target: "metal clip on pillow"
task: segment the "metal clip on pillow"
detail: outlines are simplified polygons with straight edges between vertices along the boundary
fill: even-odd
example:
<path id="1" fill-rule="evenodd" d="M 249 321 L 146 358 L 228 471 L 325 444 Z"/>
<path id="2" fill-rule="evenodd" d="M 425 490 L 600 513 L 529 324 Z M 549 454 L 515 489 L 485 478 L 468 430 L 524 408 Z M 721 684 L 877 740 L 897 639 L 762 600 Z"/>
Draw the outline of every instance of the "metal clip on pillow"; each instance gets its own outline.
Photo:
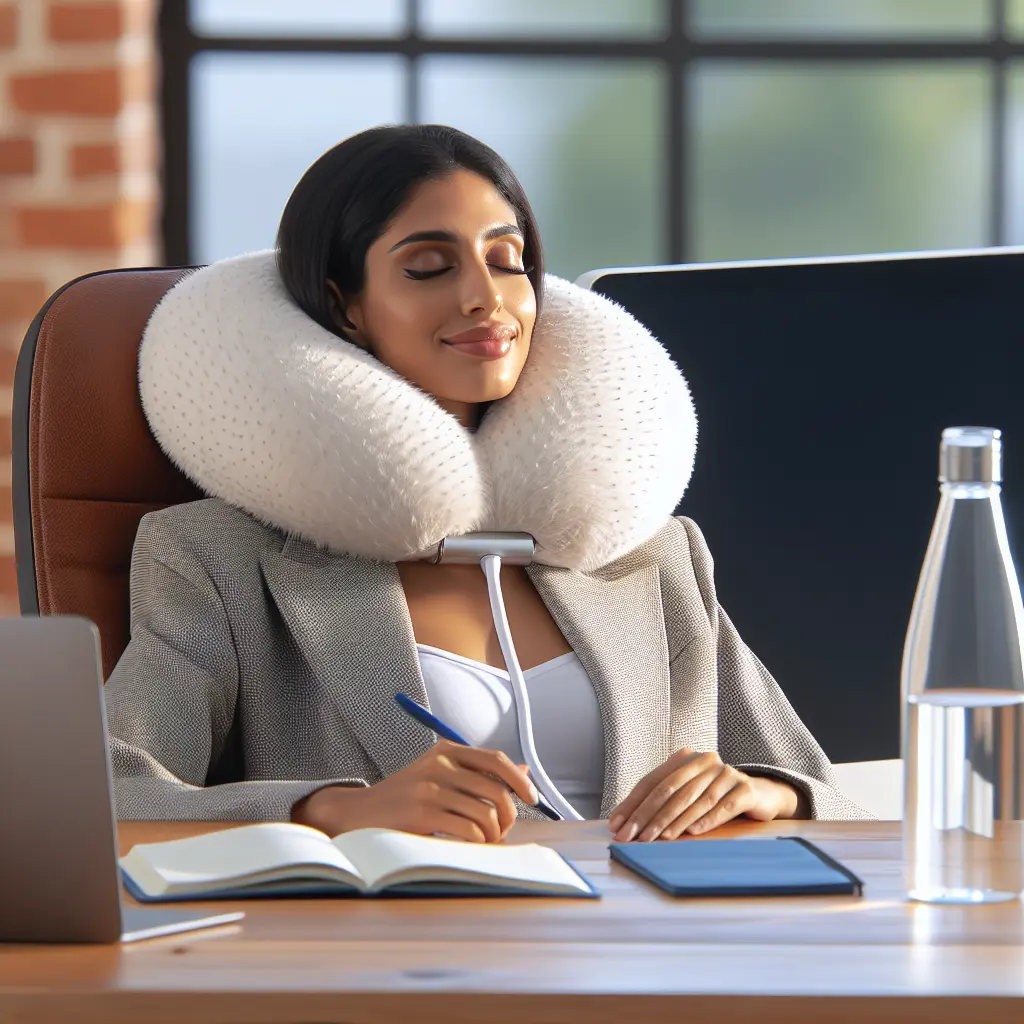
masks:
<path id="1" fill-rule="evenodd" d="M 479 563 L 486 577 L 492 616 L 504 660 L 509 674 L 517 715 L 518 730 L 522 751 L 535 785 L 555 810 L 567 820 L 583 820 L 581 816 L 562 795 L 547 774 L 535 749 L 528 692 L 514 646 L 505 610 L 500 583 L 500 569 L 503 561 L 512 565 L 528 565 L 533 561 L 536 547 L 534 538 L 529 533 L 507 532 L 478 532 L 442 539 L 433 563 L 466 564 Z"/>

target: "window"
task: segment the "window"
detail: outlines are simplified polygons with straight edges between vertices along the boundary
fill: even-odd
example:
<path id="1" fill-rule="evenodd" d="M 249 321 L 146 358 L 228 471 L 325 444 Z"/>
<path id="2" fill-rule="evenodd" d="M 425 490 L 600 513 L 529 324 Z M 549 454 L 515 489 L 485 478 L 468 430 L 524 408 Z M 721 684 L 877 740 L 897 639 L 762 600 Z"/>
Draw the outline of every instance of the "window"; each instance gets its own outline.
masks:
<path id="1" fill-rule="evenodd" d="M 373 0 L 166 0 L 160 21 L 164 64 L 165 234 L 168 263 L 205 262 L 273 244 L 274 229 L 289 192 L 307 165 L 332 144 L 368 126 L 386 122 L 440 121 L 460 127 L 493 145 L 521 176 L 537 212 L 552 271 L 570 278 L 598 266 L 975 246 L 1024 241 L 1024 0 L 693 0 Z"/>

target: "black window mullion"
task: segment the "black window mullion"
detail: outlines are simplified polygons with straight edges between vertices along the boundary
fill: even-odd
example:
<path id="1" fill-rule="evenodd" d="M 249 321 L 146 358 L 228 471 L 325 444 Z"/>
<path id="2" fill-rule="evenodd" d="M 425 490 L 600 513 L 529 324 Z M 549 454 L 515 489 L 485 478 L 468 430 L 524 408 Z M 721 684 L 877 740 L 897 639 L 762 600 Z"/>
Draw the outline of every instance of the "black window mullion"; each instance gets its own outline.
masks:
<path id="1" fill-rule="evenodd" d="M 159 11 L 158 30 L 161 53 L 160 110 L 160 124 L 162 140 L 161 225 L 163 240 L 163 260 L 166 265 L 185 265 L 189 263 L 191 247 L 190 228 L 190 106 L 191 102 L 190 73 L 191 60 L 195 50 L 195 40 L 189 24 L 187 3 L 180 0 L 165 0 Z"/>
<path id="2" fill-rule="evenodd" d="M 669 8 L 669 52 L 667 82 L 669 93 L 667 108 L 668 122 L 666 136 L 668 143 L 666 177 L 668 228 L 668 262 L 681 263 L 688 259 L 690 250 L 689 225 L 692 221 L 688 158 L 692 146 L 691 127 L 689 112 L 689 0 L 665 0 Z"/>
<path id="3" fill-rule="evenodd" d="M 417 53 L 413 48 L 406 56 L 405 121 L 410 124 L 418 124 L 421 118 L 420 103 L 420 66 Z M 419 0 L 406 0 L 406 32 L 408 39 L 419 41 L 420 11 Z"/>
<path id="4" fill-rule="evenodd" d="M 991 63 L 991 104 L 990 117 L 991 153 L 988 244 L 996 246 L 1004 244 L 1006 235 L 1007 143 L 1008 119 L 1007 101 L 1008 51 L 1007 10 L 1006 0 L 992 0 L 993 44 L 994 50 Z"/>

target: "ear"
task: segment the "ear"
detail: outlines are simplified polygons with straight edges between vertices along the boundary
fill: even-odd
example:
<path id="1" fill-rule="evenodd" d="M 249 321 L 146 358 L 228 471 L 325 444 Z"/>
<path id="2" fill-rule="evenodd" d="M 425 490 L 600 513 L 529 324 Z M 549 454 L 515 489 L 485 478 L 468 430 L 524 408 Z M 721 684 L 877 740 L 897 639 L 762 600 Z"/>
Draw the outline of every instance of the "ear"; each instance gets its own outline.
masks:
<path id="1" fill-rule="evenodd" d="M 328 297 L 328 303 L 331 317 L 347 339 L 363 349 L 369 350 L 369 345 L 364 335 L 361 310 L 357 301 L 346 301 L 336 283 L 332 279 L 327 279 Z"/>

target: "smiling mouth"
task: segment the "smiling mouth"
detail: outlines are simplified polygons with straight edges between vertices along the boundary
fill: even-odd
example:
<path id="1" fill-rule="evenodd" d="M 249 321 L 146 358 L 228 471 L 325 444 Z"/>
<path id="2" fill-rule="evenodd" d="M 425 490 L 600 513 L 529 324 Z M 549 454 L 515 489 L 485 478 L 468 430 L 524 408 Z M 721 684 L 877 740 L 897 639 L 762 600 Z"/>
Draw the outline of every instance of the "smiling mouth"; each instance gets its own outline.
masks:
<path id="1" fill-rule="evenodd" d="M 448 339 L 442 339 L 445 344 L 462 354 L 480 359 L 495 359 L 503 357 L 510 352 L 516 333 L 515 328 L 506 324 L 491 324 L 462 332 Z"/>
<path id="2" fill-rule="evenodd" d="M 459 342 L 445 341 L 444 343 L 461 354 L 484 359 L 494 359 L 503 357 L 511 351 L 512 338 L 505 336 L 498 338 L 490 338 L 477 341 Z"/>

